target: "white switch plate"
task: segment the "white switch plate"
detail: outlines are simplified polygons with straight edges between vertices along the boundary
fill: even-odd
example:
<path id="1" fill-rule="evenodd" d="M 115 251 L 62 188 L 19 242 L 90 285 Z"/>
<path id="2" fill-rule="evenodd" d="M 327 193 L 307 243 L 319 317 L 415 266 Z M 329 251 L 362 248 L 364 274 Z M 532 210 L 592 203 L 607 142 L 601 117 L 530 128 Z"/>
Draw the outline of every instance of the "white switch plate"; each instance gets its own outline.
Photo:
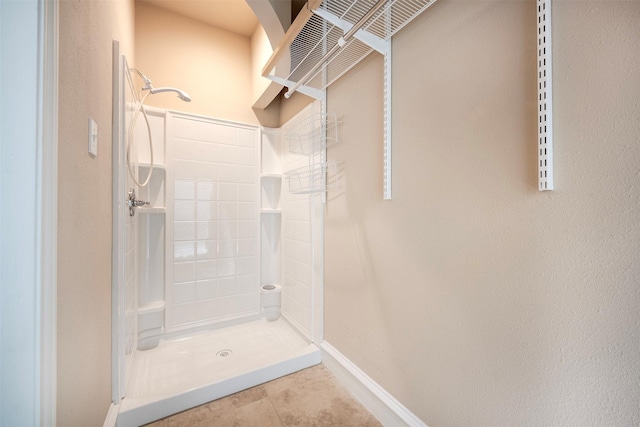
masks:
<path id="1" fill-rule="evenodd" d="M 96 122 L 90 117 L 89 120 L 89 135 L 88 148 L 89 154 L 95 157 L 97 156 L 98 131 Z"/>

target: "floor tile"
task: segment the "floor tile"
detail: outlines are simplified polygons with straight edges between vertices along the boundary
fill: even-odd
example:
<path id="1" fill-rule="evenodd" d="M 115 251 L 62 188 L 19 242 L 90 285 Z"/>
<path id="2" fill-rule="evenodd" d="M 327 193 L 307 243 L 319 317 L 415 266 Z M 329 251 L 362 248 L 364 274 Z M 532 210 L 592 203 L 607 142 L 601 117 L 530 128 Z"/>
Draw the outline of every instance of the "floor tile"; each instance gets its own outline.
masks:
<path id="1" fill-rule="evenodd" d="M 324 365 L 319 364 L 280 378 L 264 384 L 263 385 L 268 395 L 274 395 L 282 391 L 294 389 L 304 386 L 307 390 L 314 391 L 318 391 L 325 387 L 327 383 L 336 381 Z"/>
<path id="2" fill-rule="evenodd" d="M 263 399 L 267 397 L 265 389 L 261 386 L 257 386 L 234 394 L 214 401 L 204 405 L 203 406 L 208 408 L 212 415 L 219 415 L 224 413 Z"/>
<path id="3" fill-rule="evenodd" d="M 145 425 L 145 427 L 173 427 L 192 426 L 203 422 L 210 421 L 212 417 L 211 411 L 203 405 L 191 409 L 171 416 L 149 424 Z"/>
<path id="4" fill-rule="evenodd" d="M 330 372 L 322 364 L 282 378 L 263 385 L 284 426 L 381 426 L 379 422 L 337 382 Z"/>
<path id="5" fill-rule="evenodd" d="M 279 427 L 283 426 L 277 414 L 268 397 L 260 400 L 250 403 L 236 409 L 224 413 L 206 422 L 196 424 L 192 427 L 206 427 L 210 426 L 221 427 L 257 426 L 272 427 Z"/>
<path id="6" fill-rule="evenodd" d="M 324 426 L 377 427 L 382 426 L 370 413 L 343 388 L 324 365 L 320 364 L 247 390 L 226 397 L 158 421 L 149 425 L 153 427 L 203 427 L 207 426 L 262 427 Z"/>

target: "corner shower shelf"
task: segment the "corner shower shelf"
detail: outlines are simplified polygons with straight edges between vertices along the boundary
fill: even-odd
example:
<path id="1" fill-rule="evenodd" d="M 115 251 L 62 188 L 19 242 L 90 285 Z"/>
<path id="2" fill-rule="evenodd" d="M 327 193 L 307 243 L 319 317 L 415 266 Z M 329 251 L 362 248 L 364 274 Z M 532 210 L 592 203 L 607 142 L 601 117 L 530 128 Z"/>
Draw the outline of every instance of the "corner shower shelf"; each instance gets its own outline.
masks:
<path id="1" fill-rule="evenodd" d="M 155 301 L 150 303 L 143 305 L 138 308 L 138 314 L 151 313 L 159 312 L 164 310 L 165 308 L 165 301 Z"/>
<path id="2" fill-rule="evenodd" d="M 261 214 L 269 214 L 280 215 L 282 212 L 282 210 L 280 209 L 261 209 Z"/>
<path id="3" fill-rule="evenodd" d="M 165 172 L 166 170 L 166 166 L 167 165 L 154 163 L 153 167 L 154 169 L 155 170 Z M 149 163 L 138 163 L 138 167 L 144 169 L 149 169 L 150 165 Z"/>
<path id="4" fill-rule="evenodd" d="M 316 163 L 289 171 L 284 174 L 287 180 L 289 192 L 295 194 L 308 194 L 325 192 L 330 189 L 339 188 L 339 177 L 338 162 L 327 162 L 325 163 Z"/>
<path id="5" fill-rule="evenodd" d="M 137 212 L 141 214 L 165 214 L 166 210 L 164 207 L 138 207 L 138 208 Z"/>
<path id="6" fill-rule="evenodd" d="M 334 113 L 322 114 L 319 113 L 305 116 L 293 123 L 290 128 L 285 134 L 285 139 L 287 140 L 289 152 L 307 156 L 320 152 L 333 144 L 339 143 L 338 132 L 338 126 L 339 122 Z"/>

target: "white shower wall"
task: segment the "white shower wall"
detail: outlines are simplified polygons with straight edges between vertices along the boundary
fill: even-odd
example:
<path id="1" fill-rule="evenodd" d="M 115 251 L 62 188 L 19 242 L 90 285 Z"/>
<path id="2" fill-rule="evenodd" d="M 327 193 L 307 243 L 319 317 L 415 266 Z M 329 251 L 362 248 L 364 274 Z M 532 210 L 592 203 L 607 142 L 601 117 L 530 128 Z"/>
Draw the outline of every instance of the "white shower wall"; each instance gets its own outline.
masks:
<path id="1" fill-rule="evenodd" d="M 140 348 L 154 347 L 162 335 L 255 319 L 261 315 L 260 286 L 268 284 L 282 284 L 282 315 L 310 340 L 321 340 L 321 316 L 322 236 L 320 195 L 291 194 L 281 173 L 309 163 L 308 157 L 290 152 L 284 142 L 287 125 L 280 129 L 261 129 L 255 126 L 151 108 L 146 108 L 153 138 L 155 168 L 149 186 L 139 189 L 139 198 L 150 201 L 151 205 L 137 209 L 138 226 L 138 313 Z M 145 120 L 139 119 L 136 131 L 141 178 L 146 177 L 149 160 Z M 306 109 L 293 119 L 312 114 L 319 106 L 315 105 Z"/>
<path id="2" fill-rule="evenodd" d="M 321 193 L 311 194 L 296 194 L 289 191 L 286 178 L 283 182 L 282 197 L 282 236 L 283 240 L 282 263 L 282 282 L 283 289 L 282 310 L 285 317 L 312 340 L 320 340 L 318 334 L 314 334 L 313 327 L 322 322 L 314 317 L 314 307 L 321 306 L 321 289 L 322 261 L 322 236 L 318 224 L 322 221 L 321 216 L 322 210 Z M 304 134 L 310 134 L 321 125 L 319 116 L 321 104 L 317 102 L 308 106 L 281 128 L 282 154 L 282 163 L 284 172 L 307 166 L 315 159 L 290 151 L 287 136 L 293 132 Z M 313 117 L 318 117 L 318 120 L 312 120 Z"/>
<path id="3" fill-rule="evenodd" d="M 136 250 L 138 246 L 138 222 L 136 217 L 132 217 L 127 215 L 125 221 L 125 230 L 126 236 L 124 260 L 128 268 L 125 269 L 124 295 L 126 296 L 124 301 L 125 309 L 125 320 L 124 325 L 125 355 L 124 366 L 120 369 L 124 369 L 123 374 L 125 378 L 120 379 L 126 383 L 126 378 L 130 373 L 133 365 L 138 334 L 137 327 L 137 311 L 138 307 L 136 298 L 138 293 L 137 270 L 138 260 Z"/>
<path id="4" fill-rule="evenodd" d="M 259 233 L 257 146 L 259 128 L 228 123 L 205 118 L 171 114 L 167 126 L 168 192 L 167 220 L 170 224 L 168 239 L 167 331 L 259 314 Z"/>
<path id="5" fill-rule="evenodd" d="M 166 190 L 166 168 L 164 131 L 165 127 L 165 113 L 153 110 L 146 113 L 152 133 L 154 169 L 147 186 L 140 188 L 136 188 L 137 198 L 151 202 L 150 208 L 137 209 L 137 213 L 133 218 L 137 218 L 138 235 L 137 251 L 139 263 L 137 267 L 138 275 L 138 311 L 158 310 L 158 303 L 164 301 L 165 290 L 163 286 L 145 286 L 145 284 L 165 283 L 164 253 L 166 226 L 165 222 Z M 149 165 L 151 160 L 148 141 L 149 138 L 144 118 L 139 116 L 136 124 L 134 137 L 136 141 L 136 156 L 139 160 L 137 165 L 138 171 L 138 181 L 143 183 L 149 172 Z"/>
<path id="6" fill-rule="evenodd" d="M 283 313 L 300 329 L 310 336 L 310 331 L 312 308 L 312 282 L 313 278 L 312 265 L 311 219 L 308 195 L 297 195 L 286 192 L 283 198 L 283 237 L 284 241 L 283 252 Z"/>

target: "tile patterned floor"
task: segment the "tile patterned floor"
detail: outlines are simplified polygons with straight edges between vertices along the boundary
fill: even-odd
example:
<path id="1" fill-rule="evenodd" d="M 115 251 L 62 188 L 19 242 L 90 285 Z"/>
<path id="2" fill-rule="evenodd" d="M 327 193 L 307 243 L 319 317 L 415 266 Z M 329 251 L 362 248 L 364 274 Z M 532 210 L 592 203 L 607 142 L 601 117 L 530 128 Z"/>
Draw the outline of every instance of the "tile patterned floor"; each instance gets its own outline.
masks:
<path id="1" fill-rule="evenodd" d="M 193 427 L 218 426 L 223 427 L 232 426 L 236 427 L 319 426 L 349 426 L 376 427 L 381 425 L 374 417 L 341 386 L 324 365 L 318 365 L 258 386 L 146 425 L 150 427 Z"/>

